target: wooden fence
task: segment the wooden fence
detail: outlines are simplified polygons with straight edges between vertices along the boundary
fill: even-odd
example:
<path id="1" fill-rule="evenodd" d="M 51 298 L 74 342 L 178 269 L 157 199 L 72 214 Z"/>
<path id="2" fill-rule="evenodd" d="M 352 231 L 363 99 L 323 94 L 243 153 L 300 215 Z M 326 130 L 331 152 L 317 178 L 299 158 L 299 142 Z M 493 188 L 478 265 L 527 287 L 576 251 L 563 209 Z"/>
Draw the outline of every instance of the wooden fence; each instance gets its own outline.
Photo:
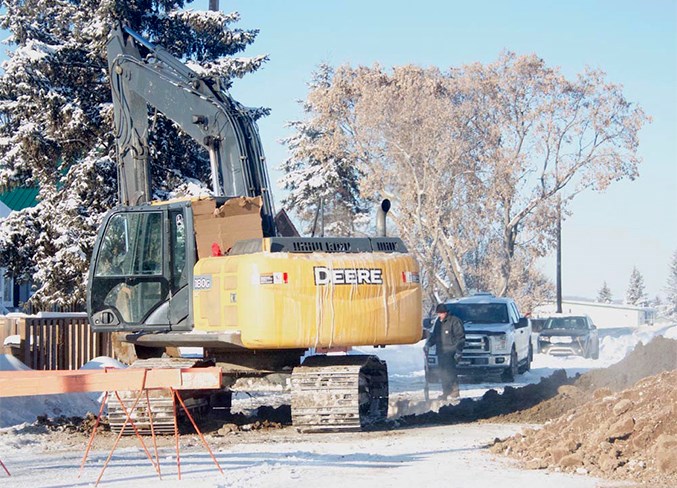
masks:
<path id="1" fill-rule="evenodd" d="M 86 314 L 74 313 L 72 314 L 51 314 L 46 317 L 33 316 L 15 317 L 0 317 L 0 347 L 7 336 L 17 335 L 19 339 L 18 344 L 9 347 L 5 347 L 3 352 L 9 352 L 25 363 L 30 368 L 36 370 L 73 370 L 78 369 L 93 358 L 100 356 L 114 357 L 111 337 L 110 333 L 100 333 L 94 334 L 91 330 Z"/>

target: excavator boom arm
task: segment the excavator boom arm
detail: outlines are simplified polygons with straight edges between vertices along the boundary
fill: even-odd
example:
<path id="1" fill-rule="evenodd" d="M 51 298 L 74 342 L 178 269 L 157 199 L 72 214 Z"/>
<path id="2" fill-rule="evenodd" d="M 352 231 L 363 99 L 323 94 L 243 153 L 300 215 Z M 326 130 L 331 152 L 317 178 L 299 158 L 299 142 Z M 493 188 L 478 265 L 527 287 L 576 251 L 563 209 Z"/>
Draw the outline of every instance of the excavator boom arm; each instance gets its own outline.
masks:
<path id="1" fill-rule="evenodd" d="M 265 160 L 255 122 L 244 107 L 219 88 L 219 81 L 203 78 L 165 50 L 152 44 L 131 30 L 119 26 L 112 30 L 108 45 L 108 59 L 111 82 L 119 156 L 120 198 L 123 205 L 133 205 L 151 200 L 151 189 L 147 139 L 148 131 L 147 105 L 154 107 L 175 123 L 189 136 L 208 151 L 210 156 L 213 192 L 218 196 L 261 196 L 263 200 L 262 214 L 264 235 L 275 235 L 273 220 L 274 210 Z M 140 54 L 141 49 L 149 52 L 145 57 Z"/>

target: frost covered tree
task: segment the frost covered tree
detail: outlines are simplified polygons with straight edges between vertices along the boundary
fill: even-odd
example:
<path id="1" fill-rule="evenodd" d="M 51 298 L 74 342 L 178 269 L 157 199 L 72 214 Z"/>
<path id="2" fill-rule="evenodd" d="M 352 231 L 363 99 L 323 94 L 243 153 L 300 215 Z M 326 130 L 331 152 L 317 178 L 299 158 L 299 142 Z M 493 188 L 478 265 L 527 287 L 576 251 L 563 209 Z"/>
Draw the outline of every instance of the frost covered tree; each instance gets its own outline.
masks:
<path id="1" fill-rule="evenodd" d="M 458 296 L 478 285 L 501 296 L 523 286 L 524 266 L 529 268 L 553 246 L 558 201 L 567 216 L 569 202 L 584 190 L 602 191 L 614 181 L 638 176 L 638 131 L 647 120 L 642 110 L 626 100 L 620 87 L 608 82 L 602 72 L 588 69 L 572 81 L 537 57 L 504 53 L 492 64 L 477 63 L 443 71 L 438 68 L 339 66 L 320 90 L 312 87 L 307 98 L 311 112 L 306 114 L 317 132 L 340 130 L 341 146 L 300 137 L 296 151 L 302 154 L 306 147 L 322 153 L 326 160 L 349 152 L 361 175 L 359 189 L 361 197 L 374 203 L 384 196 L 393 200 L 393 221 L 422 266 L 428 295 L 434 297 Z M 286 179 L 294 179 L 307 170 L 307 162 L 292 155 L 297 165 L 288 164 Z M 314 107 L 326 107 L 321 118 Z"/>
<path id="2" fill-rule="evenodd" d="M 670 266 L 666 288 L 666 301 L 664 305 L 665 316 L 672 319 L 677 319 L 677 250 L 673 254 Z"/>
<path id="3" fill-rule="evenodd" d="M 200 67 L 205 74 L 222 76 L 228 82 L 257 69 L 266 60 L 265 56 L 241 58 L 235 56 L 254 41 L 258 31 L 233 28 L 240 16 L 236 13 L 184 11 L 188 2 L 181 0 L 142 0 L 131 2 L 119 0 L 56 2 L 33 0 L 3 0 L 0 27 L 10 32 L 9 60 L 4 63 L 0 83 L 0 187 L 32 186 L 40 188 L 38 207 L 14 214 L 0 224 L 0 266 L 6 267 L 19 279 L 32 279 L 37 286 L 32 300 L 35 306 L 76 306 L 84 301 L 86 285 L 86 272 L 97 228 L 105 211 L 115 204 L 117 191 L 111 96 L 108 80 L 105 50 L 107 34 L 116 21 L 122 22 L 187 62 Z M 148 111 L 152 121 L 150 152 L 154 191 L 158 197 L 185 190 L 190 182 L 206 180 L 209 169 L 208 157 L 169 121 L 154 111 Z"/>
<path id="4" fill-rule="evenodd" d="M 626 293 L 625 303 L 634 306 L 644 306 L 647 301 L 647 296 L 645 292 L 645 288 L 643 276 L 636 267 L 633 267 Z"/>
<path id="5" fill-rule="evenodd" d="M 309 85 L 311 94 L 303 105 L 304 112 L 310 115 L 308 120 L 291 122 L 289 126 L 294 130 L 294 135 L 283 140 L 291 155 L 280 167 L 284 174 L 279 183 L 289 192 L 282 202 L 283 206 L 296 214 L 305 225 L 304 233 L 319 235 L 318 217 L 322 219 L 325 233 L 332 236 L 352 236 L 361 231 L 367 214 L 365 202 L 360 196 L 358 183 L 361 176 L 356 151 L 350 149 L 351 140 L 344 133 L 333 113 L 344 110 L 345 115 L 349 115 L 347 108 L 324 98 L 323 91 L 330 88 L 333 72 L 330 66 L 320 65 Z"/>
<path id="6" fill-rule="evenodd" d="M 596 301 L 600 303 L 612 303 L 613 300 L 611 291 L 605 280 L 602 286 L 598 292 Z"/>

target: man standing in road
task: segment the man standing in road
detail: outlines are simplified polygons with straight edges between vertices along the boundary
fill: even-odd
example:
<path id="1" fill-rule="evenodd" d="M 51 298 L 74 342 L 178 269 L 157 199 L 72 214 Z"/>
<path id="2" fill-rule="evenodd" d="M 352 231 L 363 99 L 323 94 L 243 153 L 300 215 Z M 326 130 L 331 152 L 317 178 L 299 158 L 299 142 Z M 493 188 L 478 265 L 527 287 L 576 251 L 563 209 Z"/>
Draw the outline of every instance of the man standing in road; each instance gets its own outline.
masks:
<path id="1" fill-rule="evenodd" d="M 448 313 L 447 307 L 443 304 L 438 304 L 436 310 L 438 317 L 428 344 L 430 346 L 435 345 L 442 387 L 442 394 L 440 399 L 459 398 L 459 385 L 456 367 L 456 363 L 457 359 L 460 355 L 465 343 L 465 337 L 463 325 L 459 318 Z"/>

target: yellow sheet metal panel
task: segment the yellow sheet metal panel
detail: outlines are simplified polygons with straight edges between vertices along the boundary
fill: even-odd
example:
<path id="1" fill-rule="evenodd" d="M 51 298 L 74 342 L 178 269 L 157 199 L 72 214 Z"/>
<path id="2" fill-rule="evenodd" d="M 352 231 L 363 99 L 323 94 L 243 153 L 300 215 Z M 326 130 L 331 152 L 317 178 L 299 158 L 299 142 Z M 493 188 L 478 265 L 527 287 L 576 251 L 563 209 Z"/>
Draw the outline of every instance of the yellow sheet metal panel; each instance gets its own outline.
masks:
<path id="1" fill-rule="evenodd" d="M 327 347 L 415 343 L 421 338 L 421 293 L 417 264 L 411 256 L 397 253 L 305 254 L 260 252 L 252 254 L 201 259 L 195 267 L 194 298 L 196 329 L 213 331 L 240 329 L 243 345 L 253 349 Z"/>

